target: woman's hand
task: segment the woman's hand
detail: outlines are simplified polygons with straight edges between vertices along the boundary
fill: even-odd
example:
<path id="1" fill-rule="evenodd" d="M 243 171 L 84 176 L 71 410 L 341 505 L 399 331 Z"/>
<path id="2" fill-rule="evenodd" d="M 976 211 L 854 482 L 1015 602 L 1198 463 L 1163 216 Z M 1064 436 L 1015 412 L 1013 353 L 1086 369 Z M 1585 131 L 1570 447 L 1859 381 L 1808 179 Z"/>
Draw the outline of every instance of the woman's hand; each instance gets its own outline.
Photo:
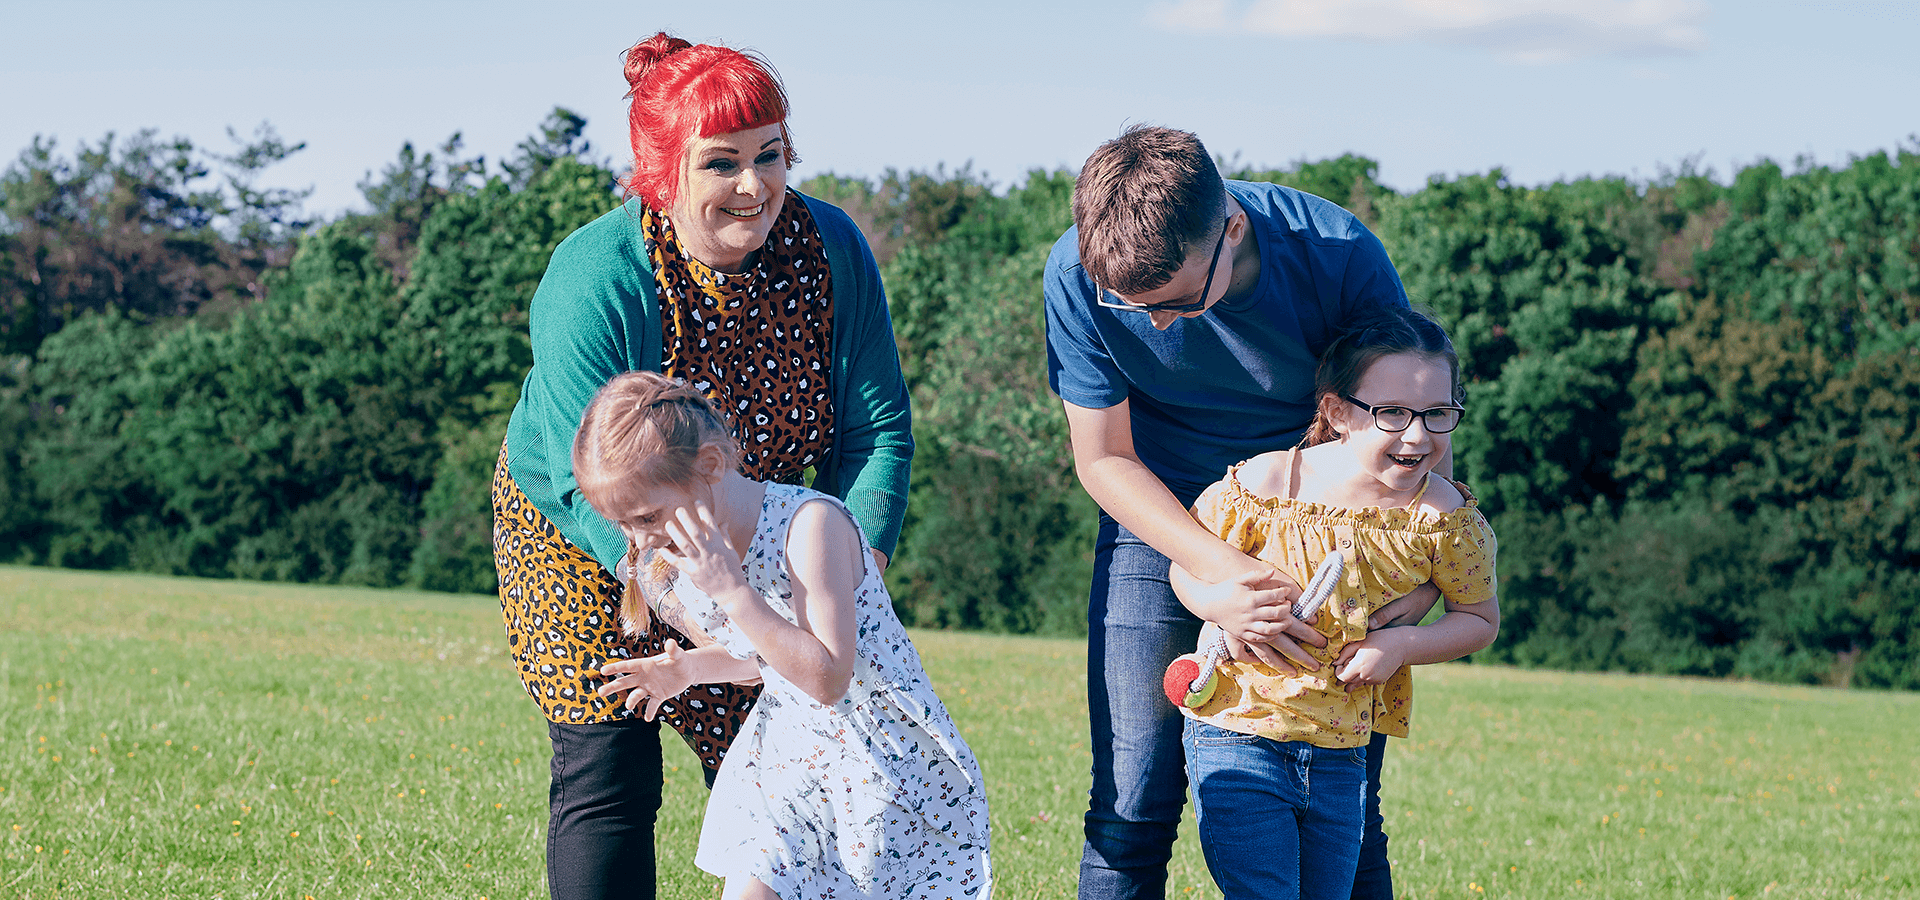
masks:
<path id="1" fill-rule="evenodd" d="M 627 692 L 624 704 L 630 712 L 643 702 L 648 704 L 642 716 L 649 721 L 653 720 L 663 702 L 678 696 L 695 683 L 688 656 L 674 639 L 664 641 L 663 653 L 655 656 L 609 662 L 600 669 L 601 675 L 612 678 L 596 690 L 599 695 L 608 697 Z"/>
<path id="2" fill-rule="evenodd" d="M 725 607 L 730 607 L 731 594 L 746 587 L 740 555 L 708 506 L 697 502 L 694 509 L 681 508 L 663 525 L 673 546 L 657 548 L 654 552 L 686 577 L 694 586 Z"/>

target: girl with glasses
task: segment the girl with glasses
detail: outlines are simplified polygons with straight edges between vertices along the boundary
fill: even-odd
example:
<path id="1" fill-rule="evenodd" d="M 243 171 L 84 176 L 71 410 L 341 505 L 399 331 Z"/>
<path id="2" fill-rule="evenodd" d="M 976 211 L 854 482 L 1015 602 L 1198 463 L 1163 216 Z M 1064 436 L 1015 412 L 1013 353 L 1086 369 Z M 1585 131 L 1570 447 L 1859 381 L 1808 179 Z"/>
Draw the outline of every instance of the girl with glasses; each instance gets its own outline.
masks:
<path id="1" fill-rule="evenodd" d="M 1323 355 L 1316 378 L 1317 415 L 1298 449 L 1256 455 L 1201 494 L 1192 512 L 1199 523 L 1225 541 L 1307 585 L 1304 595 L 1266 606 L 1230 608 L 1193 599 L 1193 578 L 1175 565 L 1170 575 L 1183 602 L 1205 622 L 1198 653 L 1177 659 L 1166 674 L 1165 691 L 1186 718 L 1183 741 L 1203 852 L 1226 898 L 1348 898 L 1368 810 L 1366 758 L 1373 731 L 1406 737 L 1410 711 L 1409 665 L 1453 660 L 1490 645 L 1498 630 L 1494 534 L 1465 486 L 1441 476 L 1451 469 L 1451 436 L 1462 414 L 1457 357 L 1442 327 L 1421 313 L 1388 306 L 1350 327 Z M 1429 580 L 1445 599 L 1445 614 L 1429 625 L 1368 630 L 1371 613 Z M 1295 665 L 1266 644 L 1288 615 L 1297 615 L 1327 639 L 1324 649 L 1302 643 L 1312 662 Z"/>

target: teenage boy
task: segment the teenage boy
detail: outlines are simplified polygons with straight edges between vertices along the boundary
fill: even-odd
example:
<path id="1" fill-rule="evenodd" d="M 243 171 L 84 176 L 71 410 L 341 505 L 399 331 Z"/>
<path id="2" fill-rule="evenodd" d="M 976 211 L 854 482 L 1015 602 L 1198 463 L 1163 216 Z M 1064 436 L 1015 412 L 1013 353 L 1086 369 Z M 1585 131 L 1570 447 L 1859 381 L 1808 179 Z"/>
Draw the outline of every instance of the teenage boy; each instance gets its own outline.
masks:
<path id="1" fill-rule="evenodd" d="M 1299 643 L 1325 646 L 1325 639 L 1285 612 L 1299 585 L 1211 535 L 1187 513 L 1198 494 L 1240 460 L 1297 444 L 1313 414 L 1312 391 L 1317 357 L 1349 318 L 1371 306 L 1408 305 L 1404 289 L 1380 242 L 1353 216 L 1327 200 L 1279 185 L 1223 181 L 1205 147 L 1189 132 L 1137 125 L 1092 153 L 1077 180 L 1071 203 L 1075 225 L 1054 246 L 1043 273 L 1051 387 L 1064 403 L 1078 477 L 1102 509 L 1090 598 L 1088 678 L 1094 767 L 1078 893 L 1087 900 L 1164 896 L 1167 867 L 1186 795 L 1180 717 L 1160 689 L 1163 670 L 1176 655 L 1194 650 L 1201 622 L 1180 603 L 1169 584 L 1170 560 L 1194 577 L 1181 590 L 1210 604 L 1261 610 L 1238 630 L 1264 640 L 1232 645 L 1237 658 L 1316 667 Z M 1377 733 L 1369 750 L 1368 826 L 1354 897 L 1392 897 L 1377 795 L 1384 736 Z M 1437 594 L 1429 585 L 1375 615 L 1378 622 L 1430 606 Z"/>

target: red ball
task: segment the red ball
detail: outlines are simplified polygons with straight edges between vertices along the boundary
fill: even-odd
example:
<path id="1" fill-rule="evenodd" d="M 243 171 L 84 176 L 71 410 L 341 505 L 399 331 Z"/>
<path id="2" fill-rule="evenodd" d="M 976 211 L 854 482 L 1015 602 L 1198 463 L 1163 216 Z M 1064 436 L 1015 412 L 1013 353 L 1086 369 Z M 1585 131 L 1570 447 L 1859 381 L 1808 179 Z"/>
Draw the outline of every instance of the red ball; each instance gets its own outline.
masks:
<path id="1" fill-rule="evenodd" d="M 1191 684 L 1198 677 L 1200 670 L 1197 660 L 1185 656 L 1175 659 L 1168 667 L 1163 680 L 1163 690 L 1170 701 L 1177 706 L 1185 706 Z"/>

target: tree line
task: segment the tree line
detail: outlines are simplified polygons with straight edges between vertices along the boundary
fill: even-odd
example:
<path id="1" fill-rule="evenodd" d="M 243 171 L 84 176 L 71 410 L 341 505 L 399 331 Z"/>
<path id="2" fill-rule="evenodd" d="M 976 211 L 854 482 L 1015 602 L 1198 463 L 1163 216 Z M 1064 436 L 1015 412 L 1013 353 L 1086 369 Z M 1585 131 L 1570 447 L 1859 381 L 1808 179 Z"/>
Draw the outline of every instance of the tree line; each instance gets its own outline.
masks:
<path id="1" fill-rule="evenodd" d="M 1825 165 L 1758 161 L 1722 180 L 1688 162 L 1649 181 L 1591 177 L 1529 188 L 1497 171 L 1432 180 L 1405 194 L 1378 184 L 1375 161 L 1354 155 L 1266 170 L 1228 164 L 1230 177 L 1285 183 L 1342 203 L 1381 235 L 1412 297 L 1446 322 L 1461 352 L 1470 412 L 1456 439 L 1458 475 L 1472 485 L 1501 537 L 1502 638 L 1476 659 L 1524 665 L 1920 688 L 1920 146 Z M 0 559 L 36 564 L 477 592 L 493 590 L 486 484 L 529 357 L 525 308 L 556 242 L 619 202 L 613 168 L 589 152 L 578 115 L 557 109 L 504 161 L 464 157 L 458 135 L 424 152 L 411 146 L 360 185 L 367 210 L 316 224 L 299 219 L 300 193 L 258 187 L 263 169 L 299 150 L 264 126 L 224 155 L 144 134 L 61 153 L 39 140 L 0 175 Z M 1039 276 L 1050 245 L 1070 223 L 1071 173 L 1035 171 L 1005 187 L 965 168 L 855 178 L 823 174 L 799 187 L 849 210 L 881 257 L 918 439 L 906 526 L 889 581 L 908 624 L 1037 633 L 1081 632 L 1096 510 L 1074 480 L 1059 403 L 1047 390 Z"/>

